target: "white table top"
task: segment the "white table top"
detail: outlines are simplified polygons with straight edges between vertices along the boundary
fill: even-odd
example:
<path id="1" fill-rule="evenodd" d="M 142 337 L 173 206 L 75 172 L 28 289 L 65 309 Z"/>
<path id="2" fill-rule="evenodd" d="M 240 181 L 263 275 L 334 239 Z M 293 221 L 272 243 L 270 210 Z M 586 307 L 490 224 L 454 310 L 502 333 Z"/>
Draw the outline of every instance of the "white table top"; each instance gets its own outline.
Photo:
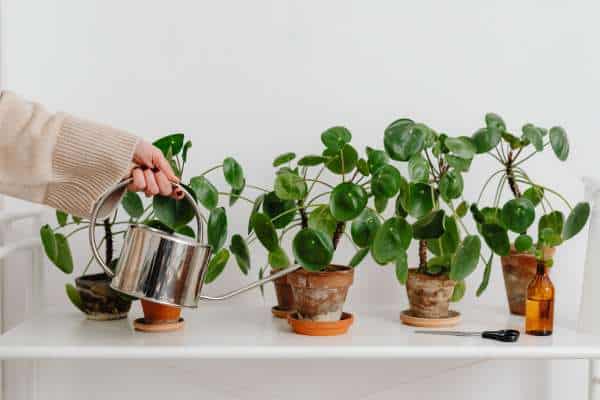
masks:
<path id="1" fill-rule="evenodd" d="M 89 321 L 76 311 L 47 311 L 9 331 L 0 338 L 0 359 L 193 359 L 198 358 L 221 359 L 279 359 L 294 358 L 317 359 L 587 359 L 600 358 L 600 337 L 581 334 L 556 325 L 553 337 L 535 337 L 522 334 L 517 344 L 502 343 L 476 337 L 451 337 L 414 334 L 414 329 L 399 323 L 399 309 L 395 307 L 373 307 L 369 310 L 355 312 L 355 322 L 347 335 L 334 337 L 309 337 L 292 333 L 286 321 L 273 318 L 268 308 L 245 306 L 234 308 L 230 304 L 202 304 L 198 310 L 184 310 L 186 325 L 183 331 L 167 333 L 141 333 L 133 330 L 132 319 L 140 315 L 132 315 L 129 320 L 103 322 Z M 454 330 L 475 330 L 510 328 L 523 330 L 523 319 L 509 315 L 504 309 L 476 307 L 463 311 L 463 320 Z"/>

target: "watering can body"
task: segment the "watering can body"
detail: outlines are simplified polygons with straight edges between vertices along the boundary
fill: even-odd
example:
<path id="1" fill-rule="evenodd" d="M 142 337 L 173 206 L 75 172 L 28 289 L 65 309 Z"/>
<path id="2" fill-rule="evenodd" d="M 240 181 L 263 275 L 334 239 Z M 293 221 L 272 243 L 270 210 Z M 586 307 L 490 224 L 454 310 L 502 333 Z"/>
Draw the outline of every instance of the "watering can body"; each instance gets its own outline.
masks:
<path id="1" fill-rule="evenodd" d="M 89 234 L 90 245 L 94 256 L 107 275 L 112 278 L 111 288 L 129 296 L 171 306 L 196 308 L 200 300 L 224 300 L 264 284 L 299 269 L 299 265 L 294 265 L 253 283 L 220 296 L 212 297 L 201 294 L 212 251 L 210 246 L 202 243 L 203 237 L 202 214 L 192 196 L 183 188 L 187 200 L 193 205 L 197 220 L 197 241 L 182 235 L 169 233 L 141 224 L 131 224 L 126 233 L 120 256 L 114 272 L 106 265 L 99 252 L 95 238 L 95 227 L 99 210 L 108 197 L 116 191 L 124 188 L 131 180 L 125 180 L 110 190 L 97 201 L 92 212 Z"/>

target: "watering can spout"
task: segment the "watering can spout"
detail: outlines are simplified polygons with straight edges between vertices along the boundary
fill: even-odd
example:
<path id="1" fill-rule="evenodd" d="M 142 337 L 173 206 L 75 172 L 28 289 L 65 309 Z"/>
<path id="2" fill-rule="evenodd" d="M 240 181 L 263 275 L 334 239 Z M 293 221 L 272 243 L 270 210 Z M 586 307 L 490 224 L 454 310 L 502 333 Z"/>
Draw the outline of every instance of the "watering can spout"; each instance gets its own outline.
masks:
<path id="1" fill-rule="evenodd" d="M 255 288 L 269 282 L 277 279 L 297 270 L 302 267 L 299 265 L 293 265 L 277 272 L 265 278 L 261 279 L 241 288 L 228 292 L 220 296 L 206 296 L 200 295 L 199 298 L 200 300 L 209 301 L 220 301 L 225 300 Z"/>

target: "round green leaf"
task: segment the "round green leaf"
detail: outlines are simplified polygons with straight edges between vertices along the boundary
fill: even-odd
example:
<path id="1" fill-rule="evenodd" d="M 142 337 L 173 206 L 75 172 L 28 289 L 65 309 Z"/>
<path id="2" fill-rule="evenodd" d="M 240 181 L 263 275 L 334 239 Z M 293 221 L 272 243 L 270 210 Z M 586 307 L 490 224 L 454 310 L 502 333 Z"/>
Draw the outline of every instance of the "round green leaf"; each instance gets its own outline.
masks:
<path id="1" fill-rule="evenodd" d="M 366 207 L 357 218 L 352 221 L 351 228 L 351 237 L 356 245 L 363 248 L 368 247 L 372 244 L 376 234 L 381 224 L 376 213 Z"/>
<path id="2" fill-rule="evenodd" d="M 511 149 L 518 149 L 524 146 L 525 142 L 521 141 L 521 139 L 507 132 L 503 132 L 501 135 L 502 139 L 510 145 Z"/>
<path id="3" fill-rule="evenodd" d="M 334 152 L 339 152 L 343 146 L 351 141 L 352 136 L 350 132 L 346 127 L 337 126 L 328 129 L 321 134 L 321 140 L 325 147 L 330 150 Z"/>
<path id="4" fill-rule="evenodd" d="M 336 174 L 345 174 L 353 171 L 356 166 L 358 159 L 358 152 L 349 144 L 345 144 L 342 148 L 342 150 L 336 151 L 329 149 L 324 150 L 323 156 L 327 158 L 325 165 L 330 171 Z"/>
<path id="5" fill-rule="evenodd" d="M 279 247 L 273 251 L 269 252 L 268 257 L 268 261 L 270 266 L 274 269 L 282 269 L 287 267 L 290 265 L 290 261 L 287 255 L 284 250 L 280 247 Z"/>
<path id="6" fill-rule="evenodd" d="M 453 280 L 462 281 L 474 271 L 477 265 L 479 259 L 481 247 L 481 242 L 478 236 L 470 235 L 465 238 L 452 258 L 449 277 Z"/>
<path id="7" fill-rule="evenodd" d="M 318 230 L 323 232 L 332 238 L 337 226 L 337 222 L 331 213 L 329 207 L 325 205 L 314 208 L 310 213 L 308 219 L 308 227 L 313 229 Z"/>
<path id="8" fill-rule="evenodd" d="M 294 218 L 297 212 L 295 202 L 292 200 L 281 200 L 274 191 L 264 195 L 262 206 L 263 212 L 271 219 L 276 229 L 280 229 L 286 227 Z"/>
<path id="9" fill-rule="evenodd" d="M 292 152 L 288 152 L 280 155 L 274 159 L 273 163 L 273 167 L 277 167 L 281 165 L 289 162 L 296 158 L 296 154 Z"/>
<path id="10" fill-rule="evenodd" d="M 264 201 L 265 196 L 266 195 L 262 194 L 255 199 L 253 207 L 251 211 L 249 221 L 248 219 L 248 224 L 247 233 L 249 234 L 251 233 L 253 229 L 252 222 L 252 218 L 255 213 L 257 213 L 261 206 Z M 280 217 L 283 218 L 284 216 Z"/>
<path id="11" fill-rule="evenodd" d="M 270 218 L 266 215 L 262 213 L 256 212 L 251 218 L 251 222 L 254 230 L 259 240 L 267 250 L 271 252 L 276 250 L 279 246 L 279 243 L 276 230 L 273 223 Z"/>
<path id="12" fill-rule="evenodd" d="M 439 239 L 427 240 L 428 247 L 431 252 L 437 256 L 453 254 L 460 243 L 460 235 L 455 217 L 444 216 L 444 233 Z"/>
<path id="13" fill-rule="evenodd" d="M 214 209 L 210 212 L 207 229 L 207 236 L 208 244 L 212 247 L 213 253 L 218 251 L 224 244 L 226 240 L 227 236 L 227 216 L 224 207 L 219 207 Z"/>
<path id="14" fill-rule="evenodd" d="M 347 182 L 338 185 L 334 188 L 330 196 L 330 203 L 329 203 L 331 214 L 339 221 L 349 221 L 359 216 L 366 206 L 368 198 L 366 191 L 360 186 L 356 184 Z"/>
<path id="15" fill-rule="evenodd" d="M 374 205 L 377 212 L 382 213 L 386 210 L 389 199 L 387 197 L 383 196 L 374 196 Z"/>
<path id="16" fill-rule="evenodd" d="M 586 224 L 590 214 L 590 205 L 587 203 L 578 203 L 573 209 L 570 213 L 565 224 L 563 234 L 564 240 L 568 240 L 580 232 Z"/>
<path id="17" fill-rule="evenodd" d="M 184 134 L 180 133 L 170 135 L 166 136 L 157 140 L 153 144 L 154 146 L 160 149 L 163 154 L 168 160 L 172 157 L 177 155 L 182 149 L 184 141 Z"/>
<path id="18" fill-rule="evenodd" d="M 177 233 L 181 235 L 187 236 L 195 239 L 196 236 L 194 230 L 189 226 L 180 226 L 174 231 Z"/>
<path id="19" fill-rule="evenodd" d="M 407 206 L 406 211 L 412 216 L 416 218 L 420 218 L 429 213 L 433 208 L 433 191 L 430 185 L 423 183 L 411 183 L 408 188 Z"/>
<path id="20" fill-rule="evenodd" d="M 204 281 L 204 283 L 209 284 L 216 280 L 216 279 L 223 271 L 229 259 L 230 255 L 229 251 L 226 249 L 221 249 L 213 256 L 208 265 L 207 270 Z"/>
<path id="21" fill-rule="evenodd" d="M 497 146 L 501 139 L 501 133 L 498 129 L 493 129 L 483 128 L 474 133 L 471 138 L 474 145 L 478 154 L 485 153 L 493 149 Z"/>
<path id="22" fill-rule="evenodd" d="M 449 154 L 447 155 L 446 156 L 446 160 L 449 166 L 455 169 L 460 172 L 465 172 L 469 171 L 472 161 L 472 159 L 465 159 Z"/>
<path id="23" fill-rule="evenodd" d="M 541 233 L 544 229 L 549 228 L 558 235 L 562 235 L 564 226 L 564 215 L 559 211 L 553 211 L 541 217 L 538 223 L 538 237 L 541 238 Z"/>
<path id="24" fill-rule="evenodd" d="M 390 165 L 384 165 L 377 170 L 373 175 L 371 182 L 371 190 L 375 196 L 380 197 L 392 198 L 397 194 L 400 189 L 401 181 L 402 178 L 400 172 L 394 167 Z"/>
<path id="25" fill-rule="evenodd" d="M 240 197 L 240 196 L 245 188 L 246 184 L 246 180 L 244 179 L 242 187 L 239 189 L 232 188 L 231 191 L 229 198 L 229 205 L 230 207 L 234 205 Z"/>
<path id="26" fill-rule="evenodd" d="M 57 258 L 58 253 L 57 246 L 54 233 L 51 227 L 47 224 L 40 227 L 40 235 L 42 243 L 45 253 L 50 261 L 54 263 Z"/>
<path id="27" fill-rule="evenodd" d="M 540 204 L 543 198 L 544 194 L 544 189 L 540 187 L 535 186 L 531 186 L 523 193 L 522 197 L 526 198 L 531 201 L 534 206 L 536 206 Z"/>
<path id="28" fill-rule="evenodd" d="M 304 228 L 297 233 L 293 240 L 292 246 L 294 256 L 298 263 L 306 269 L 310 271 L 319 271 L 329 265 L 333 257 L 334 250 L 333 245 L 331 240 L 324 232 L 309 228 Z"/>
<path id="29" fill-rule="evenodd" d="M 405 218 L 408 214 L 405 208 L 403 203 L 404 203 L 402 191 L 401 192 L 396 198 L 395 203 L 395 215 L 401 217 L 401 218 Z"/>
<path id="30" fill-rule="evenodd" d="M 407 250 L 410 244 L 412 237 L 412 230 L 410 225 L 403 219 L 396 217 L 392 217 L 383 223 L 378 230 L 375 235 L 371 249 L 373 257 L 378 264 L 384 265 L 396 259 L 400 253 Z"/>
<path id="31" fill-rule="evenodd" d="M 70 247 L 66 238 L 63 234 L 57 233 L 55 235 L 55 239 L 57 251 L 57 256 L 54 261 L 55 265 L 65 273 L 68 274 L 72 273 L 73 269 L 73 262 Z"/>
<path id="32" fill-rule="evenodd" d="M 85 313 L 85 309 L 81 298 L 79 292 L 76 287 L 71 284 L 66 284 L 65 287 L 66 292 L 67 296 L 71 302 L 76 308 Z"/>
<path id="33" fill-rule="evenodd" d="M 142 201 L 140 197 L 137 193 L 133 192 L 127 192 L 123 197 L 121 203 L 124 209 L 130 217 L 134 218 L 138 218 L 142 216 L 144 209 Z"/>
<path id="34" fill-rule="evenodd" d="M 502 209 L 502 213 L 501 214 L 504 225 L 510 230 L 517 233 L 523 233 L 529 228 L 534 221 L 535 217 L 535 208 L 532 202 L 526 198 L 520 197 L 522 198 L 513 199 L 507 202 Z"/>
<path id="35" fill-rule="evenodd" d="M 525 234 L 521 234 L 515 241 L 515 247 L 516 251 L 521 252 L 528 252 L 532 249 L 533 245 L 533 240 L 529 235 Z"/>
<path id="36" fill-rule="evenodd" d="M 395 271 L 396 277 L 399 283 L 403 285 L 406 284 L 408 276 L 408 261 L 407 257 L 406 252 L 400 252 L 396 259 L 395 267 Z"/>
<path id="37" fill-rule="evenodd" d="M 429 165 L 426 159 L 420 154 L 414 154 L 410 159 L 408 165 L 408 170 L 411 181 L 416 182 L 422 182 L 427 183 L 429 180 L 429 176 L 430 172 Z"/>
<path id="38" fill-rule="evenodd" d="M 357 162 L 357 166 L 356 166 L 359 172 L 364 176 L 368 176 L 370 175 L 370 171 L 368 166 L 368 162 L 362 158 L 360 158 Z"/>
<path id="39" fill-rule="evenodd" d="M 223 162 L 223 171 L 226 182 L 234 189 L 239 190 L 243 189 L 245 182 L 243 170 L 241 166 L 234 158 L 228 157 Z"/>
<path id="40" fill-rule="evenodd" d="M 540 231 L 539 244 L 544 247 L 554 247 L 560 245 L 563 241 L 561 235 L 556 233 L 553 229 L 547 228 Z"/>
<path id="41" fill-rule="evenodd" d="M 475 146 L 472 142 L 470 138 L 465 137 L 461 137 L 455 138 L 450 137 L 446 138 L 444 143 L 451 153 L 458 157 L 465 159 L 472 159 L 475 154 L 477 150 Z"/>
<path id="42" fill-rule="evenodd" d="M 440 178 L 439 188 L 441 196 L 447 201 L 458 198 L 462 195 L 464 187 L 464 182 L 461 174 L 455 170 L 449 170 Z"/>
<path id="43" fill-rule="evenodd" d="M 391 158 L 397 161 L 408 161 L 412 156 L 421 152 L 425 146 L 425 141 L 428 135 L 428 130 L 422 125 L 415 125 L 413 121 L 405 119 L 401 119 L 393 123 L 385 130 L 384 137 L 384 146 L 387 153 Z"/>
<path id="44" fill-rule="evenodd" d="M 389 159 L 385 151 L 373 149 L 369 147 L 366 148 L 367 159 L 367 163 L 370 173 L 374 174 L 382 167 L 388 164 Z"/>
<path id="45" fill-rule="evenodd" d="M 177 227 L 186 225 L 195 218 L 195 214 L 194 209 L 187 199 L 177 200 L 170 197 L 158 196 L 153 196 L 153 210 L 157 219 L 172 229 L 176 229 Z"/>
<path id="46" fill-rule="evenodd" d="M 307 192 L 307 184 L 303 178 L 293 173 L 283 173 L 278 175 L 277 175 L 274 186 L 277 197 L 283 200 L 299 200 L 303 199 Z"/>
<path id="47" fill-rule="evenodd" d="M 458 281 L 454 287 L 452 295 L 450 299 L 451 302 L 457 302 L 461 300 L 464 296 L 466 291 L 466 283 L 463 281 Z"/>
<path id="48" fill-rule="evenodd" d="M 505 256 L 509 254 L 510 250 L 510 240 L 507 231 L 501 226 L 497 224 L 493 223 L 486 223 L 481 226 L 480 231 L 486 243 L 491 250 L 495 253 L 501 256 Z"/>
<path id="49" fill-rule="evenodd" d="M 214 209 L 218 204 L 218 191 L 216 187 L 208 180 L 202 176 L 194 177 L 190 180 L 190 186 L 194 192 L 198 201 L 207 209 L 210 210 Z"/>
<path id="50" fill-rule="evenodd" d="M 322 156 L 318 155 L 309 155 L 303 157 L 298 161 L 298 165 L 300 166 L 304 166 L 308 167 L 315 166 L 322 164 L 326 159 Z"/>
<path id="51" fill-rule="evenodd" d="M 506 126 L 502 118 L 498 115 L 494 113 L 486 113 L 485 118 L 486 125 L 489 129 L 496 130 L 502 132 L 506 131 Z"/>
<path id="52" fill-rule="evenodd" d="M 420 240 L 437 239 L 441 237 L 444 233 L 444 211 L 442 210 L 432 211 L 432 212 L 416 221 L 412 226 L 413 238 Z"/>
<path id="53" fill-rule="evenodd" d="M 62 227 L 66 225 L 68 220 L 68 214 L 62 211 L 58 210 L 56 210 L 56 218 L 59 225 L 60 226 Z M 127 192 L 127 194 L 128 194 L 133 192 Z"/>
<path id="54" fill-rule="evenodd" d="M 559 160 L 564 161 L 568 158 L 570 148 L 568 139 L 565 130 L 561 127 L 552 127 L 549 132 L 550 142 L 552 148 L 555 154 Z"/>
<path id="55" fill-rule="evenodd" d="M 243 237 L 238 234 L 234 234 L 231 239 L 231 243 L 229 249 L 234 256 L 239 267 L 243 274 L 247 275 L 251 265 L 250 255 L 248 247 Z"/>
<path id="56" fill-rule="evenodd" d="M 528 123 L 522 127 L 522 140 L 531 143 L 535 149 L 539 152 L 543 151 L 544 147 L 543 138 L 542 132 L 536 127 L 532 124 Z"/>
<path id="57" fill-rule="evenodd" d="M 349 264 L 350 267 L 354 268 L 360 264 L 362 262 L 369 252 L 369 248 L 360 248 L 355 254 L 350 261 Z"/>
<path id="58" fill-rule="evenodd" d="M 160 230 L 167 233 L 173 233 L 174 231 L 173 229 L 166 225 L 162 222 L 156 219 L 154 219 L 143 223 L 147 226 L 156 229 Z"/>
<path id="59" fill-rule="evenodd" d="M 469 206 L 467 202 L 466 201 L 462 201 L 456 209 L 456 213 L 458 217 L 462 218 L 467 214 Z"/>
<path id="60" fill-rule="evenodd" d="M 476 292 L 477 297 L 481 296 L 486 289 L 489 283 L 490 275 L 491 277 L 491 272 L 493 257 L 493 253 L 492 253 L 489 258 L 485 265 L 482 281 Z"/>

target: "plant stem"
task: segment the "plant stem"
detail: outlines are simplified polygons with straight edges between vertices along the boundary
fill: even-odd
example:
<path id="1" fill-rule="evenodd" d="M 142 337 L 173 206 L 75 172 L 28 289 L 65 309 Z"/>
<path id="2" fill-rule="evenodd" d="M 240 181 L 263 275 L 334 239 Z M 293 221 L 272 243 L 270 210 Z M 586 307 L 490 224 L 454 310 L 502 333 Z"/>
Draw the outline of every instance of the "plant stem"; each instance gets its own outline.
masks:
<path id="1" fill-rule="evenodd" d="M 506 165 L 506 175 L 508 179 L 509 186 L 515 198 L 520 198 L 522 195 L 515 179 L 514 172 L 513 168 L 514 168 L 513 161 L 514 163 L 513 154 L 511 150 L 508 154 Z"/>
<path id="2" fill-rule="evenodd" d="M 335 187 L 323 181 L 316 179 L 306 179 L 306 181 L 311 182 L 316 182 L 326 186 L 332 189 Z"/>
<path id="3" fill-rule="evenodd" d="M 504 168 L 495 172 L 487 179 L 482 188 L 478 197 L 477 204 L 479 204 L 485 190 L 494 177 L 499 174 L 505 172 Z"/>
<path id="4" fill-rule="evenodd" d="M 512 166 L 515 167 L 516 167 L 520 165 L 531 158 L 538 153 L 536 152 L 538 151 L 533 151 L 532 153 L 528 155 L 523 159 L 517 162 Z"/>
<path id="5" fill-rule="evenodd" d="M 420 240 L 419 243 L 419 270 L 420 272 L 424 272 L 426 270 L 427 266 L 427 241 L 425 240 Z"/>
<path id="6" fill-rule="evenodd" d="M 223 167 L 223 164 L 219 164 L 219 165 L 212 167 L 200 174 L 200 176 L 204 176 L 209 173 L 213 171 Z"/>
<path id="7" fill-rule="evenodd" d="M 281 233 L 279 237 L 280 243 L 286 233 L 291 230 L 293 229 L 301 226 L 301 224 L 294 224 L 285 228 Z"/>
<path id="8" fill-rule="evenodd" d="M 255 202 L 252 200 L 248 198 L 237 194 L 234 194 L 232 195 L 240 199 L 244 200 L 253 205 L 254 205 Z M 226 196 L 231 196 L 232 194 L 231 192 L 218 192 L 219 195 Z"/>
<path id="9" fill-rule="evenodd" d="M 271 192 L 261 187 L 253 185 L 247 184 L 246 187 L 265 192 L 266 193 L 268 193 Z"/>
<path id="10" fill-rule="evenodd" d="M 326 167 L 322 167 L 317 174 L 314 179 L 314 180 L 311 185 L 307 193 L 306 198 L 310 194 L 316 183 L 316 180 L 318 180 L 323 172 L 325 168 Z"/>
<path id="11" fill-rule="evenodd" d="M 343 222 L 338 222 L 336 226 L 336 229 L 333 235 L 333 244 L 334 250 L 337 249 L 341 236 L 344 234 L 345 230 L 345 223 Z"/>
<path id="12" fill-rule="evenodd" d="M 312 204 L 315 200 L 319 198 L 327 195 L 331 193 L 331 191 L 327 191 L 329 192 L 323 192 L 309 200 L 307 204 L 308 205 Z"/>
<path id="13" fill-rule="evenodd" d="M 534 182 L 532 186 L 535 186 L 544 189 L 544 191 L 547 191 L 553 194 L 563 201 L 568 207 L 571 211 L 573 208 L 566 198 L 556 191 L 547 187 L 538 184 Z M 529 182 L 522 180 L 518 180 L 517 178 L 517 182 L 528 184 L 530 184 Z"/>
<path id="14" fill-rule="evenodd" d="M 302 228 L 307 228 L 308 226 L 308 216 L 307 216 L 303 201 L 299 200 L 297 204 L 298 204 L 298 207 L 301 218 L 301 224 Z"/>

